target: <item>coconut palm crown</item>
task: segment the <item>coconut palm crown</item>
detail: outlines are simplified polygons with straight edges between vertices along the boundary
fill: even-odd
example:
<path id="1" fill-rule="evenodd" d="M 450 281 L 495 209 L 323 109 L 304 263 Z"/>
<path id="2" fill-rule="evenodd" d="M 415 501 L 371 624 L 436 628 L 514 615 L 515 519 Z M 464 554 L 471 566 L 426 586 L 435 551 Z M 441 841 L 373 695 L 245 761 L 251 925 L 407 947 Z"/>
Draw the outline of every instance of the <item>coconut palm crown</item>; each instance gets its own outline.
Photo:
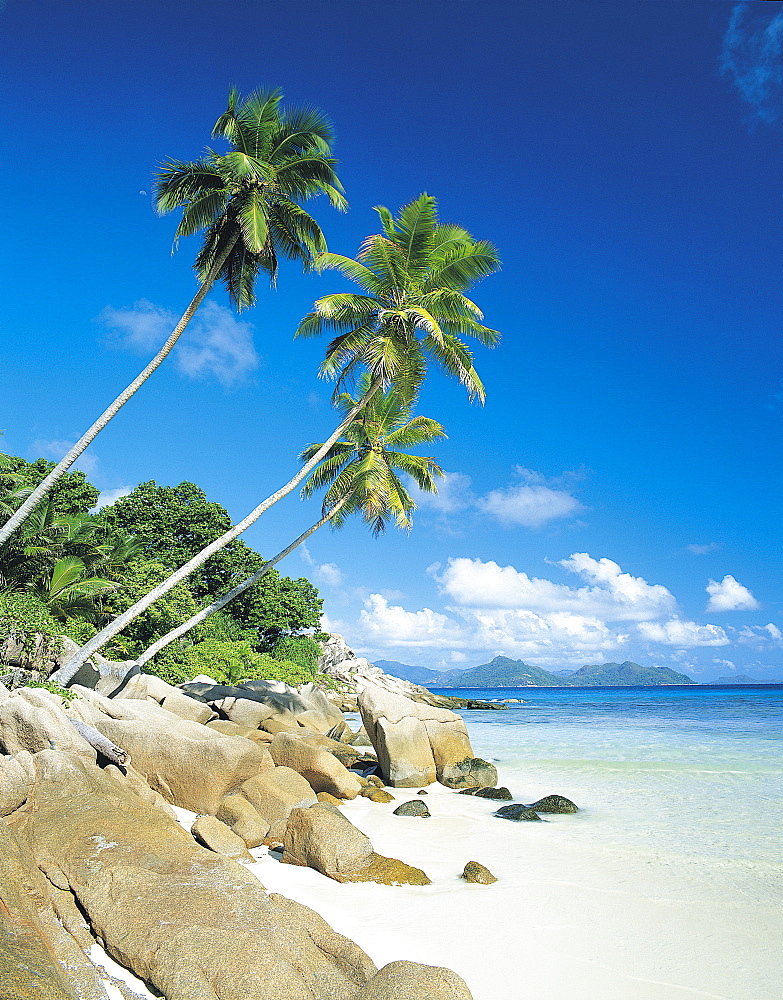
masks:
<path id="1" fill-rule="evenodd" d="M 351 513 L 361 513 L 375 535 L 383 532 L 392 517 L 398 528 L 411 529 L 415 503 L 399 474 L 409 476 L 420 490 L 431 493 L 437 492 L 436 478 L 443 476 L 443 471 L 433 458 L 410 454 L 402 450 L 421 445 L 446 436 L 444 429 L 436 420 L 421 416 L 411 417 L 411 406 L 392 388 L 381 394 L 371 396 L 360 414 L 345 430 L 345 439 L 336 441 L 309 476 L 301 491 L 302 498 L 309 498 L 315 491 L 327 487 L 321 513 L 329 516 L 333 527 L 340 527 Z M 348 414 L 359 401 L 345 391 L 335 401 L 338 408 Z M 359 385 L 359 398 L 368 393 L 371 383 L 370 373 L 363 373 Z M 311 444 L 300 455 L 305 463 L 321 448 L 321 444 Z"/>
<path id="2" fill-rule="evenodd" d="M 295 336 L 316 336 L 328 331 L 338 334 L 329 344 L 320 371 L 322 376 L 337 379 L 336 397 L 346 381 L 363 369 L 374 375 L 374 383 L 387 388 L 394 384 L 405 402 L 412 403 L 424 379 L 428 356 L 443 370 L 463 383 L 471 399 L 483 402 L 485 391 L 463 337 L 474 337 L 484 346 L 495 347 L 501 334 L 483 325 L 483 312 L 464 294 L 475 282 L 499 269 L 500 264 L 496 248 L 488 241 L 477 241 L 459 225 L 439 223 L 435 197 L 424 194 L 400 210 L 396 220 L 386 207 L 376 206 L 383 232 L 367 237 L 356 259 L 325 252 L 315 258 L 316 269 L 337 269 L 360 286 L 364 293 L 335 293 L 316 300 L 313 310 L 301 321 Z"/>
<path id="3" fill-rule="evenodd" d="M 330 120 L 315 108 L 283 108 L 281 90 L 256 90 L 242 100 L 237 89 L 230 89 L 227 109 L 217 120 L 211 136 L 227 140 L 232 148 L 224 154 L 208 147 L 201 159 L 190 162 L 168 159 L 155 180 L 155 204 L 161 214 L 182 208 L 182 215 L 174 240 L 205 231 L 203 244 L 194 264 L 200 280 L 204 280 L 226 249 L 231 247 L 218 273 L 236 307 L 241 310 L 255 304 L 254 286 L 259 271 L 265 271 L 274 285 L 280 257 L 301 261 L 308 267 L 316 255 L 326 250 L 326 242 L 318 224 L 298 203 L 324 193 L 334 207 L 344 211 L 347 207 L 330 149 L 334 136 Z"/>

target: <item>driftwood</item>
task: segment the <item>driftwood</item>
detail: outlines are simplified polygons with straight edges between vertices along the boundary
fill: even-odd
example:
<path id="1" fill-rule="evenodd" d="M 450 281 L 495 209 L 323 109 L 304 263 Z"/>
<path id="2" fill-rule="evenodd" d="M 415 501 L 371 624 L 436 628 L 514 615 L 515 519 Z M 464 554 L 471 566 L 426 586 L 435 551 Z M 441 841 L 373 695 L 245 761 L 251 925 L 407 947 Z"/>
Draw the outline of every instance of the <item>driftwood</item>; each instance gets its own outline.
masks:
<path id="1" fill-rule="evenodd" d="M 70 721 L 79 734 L 95 749 L 102 755 L 116 764 L 124 766 L 129 765 L 132 757 L 124 750 L 113 743 L 95 728 L 79 720 L 71 718 Z"/>

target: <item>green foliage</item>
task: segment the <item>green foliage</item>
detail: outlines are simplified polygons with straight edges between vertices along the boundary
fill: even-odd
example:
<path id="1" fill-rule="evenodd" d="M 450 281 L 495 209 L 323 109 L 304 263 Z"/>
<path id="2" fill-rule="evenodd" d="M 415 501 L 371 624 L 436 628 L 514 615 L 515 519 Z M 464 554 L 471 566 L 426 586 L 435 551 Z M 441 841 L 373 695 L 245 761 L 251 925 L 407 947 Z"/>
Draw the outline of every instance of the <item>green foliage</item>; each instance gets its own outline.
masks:
<path id="1" fill-rule="evenodd" d="M 88 480 L 81 470 L 66 472 L 46 496 L 57 516 L 71 516 L 88 513 L 97 503 L 99 492 Z M 18 456 L 8 456 L 0 474 L 0 491 L 8 491 L 38 486 L 55 467 L 56 463 L 40 458 L 30 464 Z"/>
<path id="2" fill-rule="evenodd" d="M 309 669 L 291 661 L 277 659 L 267 654 L 256 652 L 249 641 L 230 642 L 213 640 L 205 640 L 186 649 L 181 655 L 180 663 L 190 678 L 200 673 L 213 677 L 218 683 L 235 684 L 244 679 L 277 679 L 294 686 L 313 680 L 313 674 Z"/>
<path id="3" fill-rule="evenodd" d="M 53 682 L 45 681 L 31 682 L 25 686 L 44 689 L 60 697 L 67 707 L 78 696 L 77 692 L 61 686 Z"/>
<path id="4" fill-rule="evenodd" d="M 22 592 L 13 592 L 0 595 L 0 642 L 13 633 L 26 649 L 30 648 L 36 633 L 40 633 L 52 639 L 62 632 L 61 626 L 51 615 L 45 603 L 34 595 Z"/>
<path id="5" fill-rule="evenodd" d="M 105 656 L 127 659 L 137 656 L 147 648 L 159 635 L 164 634 L 194 615 L 198 609 L 192 594 L 185 584 L 181 582 L 135 619 L 105 647 Z M 104 599 L 105 608 L 112 618 L 120 614 L 161 582 L 168 575 L 165 567 L 159 563 L 143 560 L 135 560 L 126 567 L 121 585 Z M 198 641 L 202 636 L 198 626 L 194 631 L 192 641 Z"/>
<path id="6" fill-rule="evenodd" d="M 316 672 L 318 660 L 321 653 L 321 648 L 318 642 L 310 635 L 302 635 L 298 636 L 283 636 L 276 642 L 269 653 L 275 660 L 288 661 L 297 665 L 303 670 L 309 672 L 309 680 L 313 678 Z"/>
<path id="7" fill-rule="evenodd" d="M 270 651 L 281 638 L 319 627 L 324 603 L 317 590 L 306 578 L 292 579 L 272 571 L 265 576 L 262 581 L 237 599 L 237 603 L 247 600 L 238 610 L 242 621 L 249 627 L 258 631 L 258 648 L 264 651 Z"/>

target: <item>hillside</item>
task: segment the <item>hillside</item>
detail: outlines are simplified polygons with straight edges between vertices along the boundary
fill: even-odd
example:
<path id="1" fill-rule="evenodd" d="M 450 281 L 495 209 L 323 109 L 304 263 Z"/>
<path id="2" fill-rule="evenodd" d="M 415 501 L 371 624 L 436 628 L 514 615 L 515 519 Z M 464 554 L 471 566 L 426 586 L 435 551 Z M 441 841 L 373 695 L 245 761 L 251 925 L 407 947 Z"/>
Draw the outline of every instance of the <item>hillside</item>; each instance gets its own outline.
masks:
<path id="1" fill-rule="evenodd" d="M 564 682 L 569 686 L 629 686 L 633 685 L 656 686 L 672 684 L 693 684 L 697 683 L 688 676 L 665 667 L 644 667 L 632 661 L 625 661 L 621 663 L 612 663 L 587 665 L 581 668 Z"/>
<path id="2" fill-rule="evenodd" d="M 418 666 L 405 664 L 398 661 L 386 660 L 375 660 L 374 664 L 387 674 L 417 684 L 425 685 L 434 683 L 439 679 L 441 672 Z"/>
<path id="3" fill-rule="evenodd" d="M 467 670 L 457 677 L 442 674 L 434 686 L 445 688 L 549 686 L 553 687 L 624 686 L 657 686 L 673 684 L 696 684 L 687 676 L 664 667 L 644 667 L 631 661 L 613 663 L 586 665 L 568 676 L 554 673 L 518 660 L 497 656 L 489 663 Z"/>

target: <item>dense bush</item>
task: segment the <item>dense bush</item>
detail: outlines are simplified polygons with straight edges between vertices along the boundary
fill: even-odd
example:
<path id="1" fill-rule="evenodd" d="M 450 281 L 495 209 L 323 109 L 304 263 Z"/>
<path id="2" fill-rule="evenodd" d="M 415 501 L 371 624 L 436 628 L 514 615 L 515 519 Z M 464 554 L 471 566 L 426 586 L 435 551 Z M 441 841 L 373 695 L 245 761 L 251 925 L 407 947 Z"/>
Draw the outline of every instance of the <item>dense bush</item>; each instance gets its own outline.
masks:
<path id="1" fill-rule="evenodd" d="M 278 640 L 270 651 L 270 655 L 275 659 L 289 661 L 297 665 L 303 670 L 309 672 L 309 679 L 313 678 L 316 672 L 318 660 L 321 654 L 320 644 L 310 635 L 285 636 Z"/>
<path id="2" fill-rule="evenodd" d="M 62 627 L 51 615 L 46 605 L 38 598 L 31 594 L 23 592 L 5 593 L 0 596 L 0 644 L 11 635 L 20 643 L 26 654 L 31 656 L 35 652 L 36 634 L 43 634 L 47 648 L 39 649 L 44 655 L 55 656 L 60 652 L 61 644 L 59 637 L 63 631 Z"/>

